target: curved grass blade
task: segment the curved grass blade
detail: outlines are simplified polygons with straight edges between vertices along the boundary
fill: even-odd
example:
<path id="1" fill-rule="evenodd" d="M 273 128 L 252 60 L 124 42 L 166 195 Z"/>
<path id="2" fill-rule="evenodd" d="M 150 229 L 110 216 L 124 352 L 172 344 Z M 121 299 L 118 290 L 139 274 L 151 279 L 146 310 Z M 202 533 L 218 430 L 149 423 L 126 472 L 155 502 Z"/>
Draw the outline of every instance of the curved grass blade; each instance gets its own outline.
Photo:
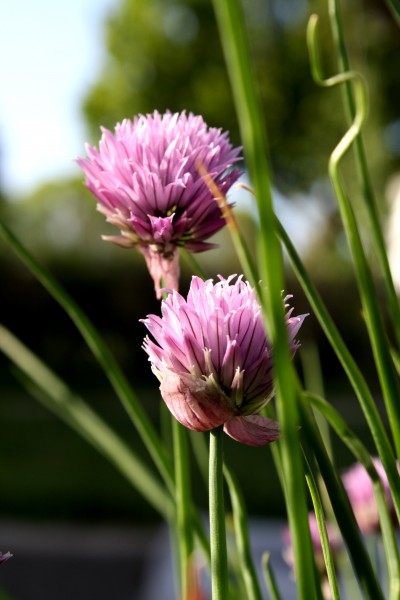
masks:
<path id="1" fill-rule="evenodd" d="M 147 448 L 167 486 L 173 493 L 174 485 L 172 464 L 155 429 L 142 408 L 134 392 L 112 354 L 89 319 L 75 302 L 60 285 L 36 260 L 4 224 L 0 222 L 0 233 L 5 240 L 33 274 L 61 306 L 72 320 L 105 373 Z"/>
<path id="2" fill-rule="evenodd" d="M 389 575 L 389 583 L 390 587 L 389 594 L 390 600 L 397 600 L 400 596 L 400 557 L 393 525 L 388 507 L 383 486 L 369 453 L 357 436 L 352 431 L 336 409 L 322 398 L 314 394 L 304 392 L 303 397 L 316 409 L 322 414 L 334 429 L 341 439 L 352 452 L 356 460 L 362 464 L 370 477 L 372 482 L 381 525 L 382 536 Z M 398 473 L 398 478 L 397 485 L 400 486 L 400 476 Z"/>
<path id="3" fill-rule="evenodd" d="M 174 514 L 174 505 L 170 495 L 166 491 L 140 459 L 101 418 L 97 413 L 78 396 L 72 393 L 65 383 L 57 376 L 35 355 L 10 332 L 0 324 L 0 349 L 17 367 L 24 377 L 24 384 L 38 400 L 75 430 L 112 463 L 123 475 L 162 516 L 171 519 Z"/>

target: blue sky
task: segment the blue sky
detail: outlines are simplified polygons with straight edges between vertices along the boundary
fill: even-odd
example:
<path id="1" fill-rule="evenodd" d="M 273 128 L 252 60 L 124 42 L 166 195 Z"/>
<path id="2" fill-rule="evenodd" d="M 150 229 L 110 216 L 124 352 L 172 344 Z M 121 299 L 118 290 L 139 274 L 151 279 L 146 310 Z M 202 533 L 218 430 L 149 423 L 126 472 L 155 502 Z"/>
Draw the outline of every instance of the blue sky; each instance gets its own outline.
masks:
<path id="1" fill-rule="evenodd" d="M 36 0 L 31 3 L 26 0 L 13 0 L 0 4 L 0 185 L 8 195 L 15 196 L 30 192 L 35 186 L 48 179 L 77 172 L 74 162 L 75 157 L 82 153 L 86 135 L 83 121 L 80 115 L 80 104 L 86 86 L 97 78 L 104 53 L 102 35 L 104 18 L 116 0 L 69 0 L 65 2 L 50 0 Z"/>

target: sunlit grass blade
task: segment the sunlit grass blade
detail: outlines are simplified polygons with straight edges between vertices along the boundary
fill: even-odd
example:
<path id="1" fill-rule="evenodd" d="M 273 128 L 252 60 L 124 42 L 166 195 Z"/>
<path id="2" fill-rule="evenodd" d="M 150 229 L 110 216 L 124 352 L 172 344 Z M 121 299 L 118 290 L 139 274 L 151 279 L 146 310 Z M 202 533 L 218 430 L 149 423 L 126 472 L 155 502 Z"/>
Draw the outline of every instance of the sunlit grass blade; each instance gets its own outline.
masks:
<path id="1" fill-rule="evenodd" d="M 74 323 L 102 368 L 136 428 L 165 482 L 172 492 L 174 488 L 172 464 L 170 458 L 165 451 L 157 433 L 140 404 L 133 390 L 112 354 L 89 319 L 76 303 L 61 286 L 36 260 L 4 224 L 0 222 L 0 233 L 4 239 L 28 268 L 66 312 Z"/>
<path id="2" fill-rule="evenodd" d="M 236 541 L 236 545 L 238 550 L 240 574 L 243 578 L 244 584 L 246 591 L 246 600 L 262 600 L 262 596 L 255 567 L 252 556 L 248 528 L 248 516 L 243 496 L 240 489 L 237 481 L 231 469 L 230 470 L 225 463 L 224 471 L 224 475 L 228 486 L 232 507 Z"/>
<path id="3" fill-rule="evenodd" d="M 262 557 L 262 567 L 264 578 L 271 600 L 284 600 L 281 595 L 278 588 L 275 576 L 271 567 L 270 562 L 270 553 L 265 552 Z"/>
<path id="4" fill-rule="evenodd" d="M 394 441 L 398 458 L 400 455 L 400 404 L 397 400 L 400 396 L 400 382 L 394 367 L 384 326 L 376 290 L 371 271 L 366 258 L 356 218 L 352 206 L 342 183 L 340 171 L 340 162 L 359 135 L 366 116 L 366 93 L 364 81 L 359 73 L 350 71 L 341 73 L 327 79 L 323 78 L 318 52 L 316 38 L 316 31 L 318 20 L 317 15 L 312 15 L 308 23 L 307 38 L 313 76 L 316 82 L 325 87 L 330 87 L 350 82 L 354 85 L 356 109 L 352 123 L 331 154 L 328 165 L 329 174 L 337 199 L 342 221 L 354 263 L 354 268 L 362 303 L 366 325 L 369 336 Z"/>
<path id="5" fill-rule="evenodd" d="M 365 596 L 369 600 L 384 600 L 383 592 L 372 567 L 371 561 L 363 542 L 361 535 L 342 482 L 336 471 L 331 464 L 329 456 L 324 446 L 320 435 L 308 406 L 300 403 L 302 430 L 308 444 L 312 449 L 329 496 L 334 514 L 348 551 L 359 585 Z"/>
<path id="6" fill-rule="evenodd" d="M 316 518 L 317 522 L 325 565 L 331 593 L 332 600 L 340 600 L 340 596 L 334 561 L 327 530 L 324 511 L 317 484 L 310 469 L 309 468 L 306 478 L 310 493 Z"/>
<path id="7" fill-rule="evenodd" d="M 342 440 L 351 451 L 356 460 L 364 466 L 372 481 L 375 496 L 379 515 L 386 559 L 389 574 L 390 600 L 394 600 L 400 597 L 400 562 L 399 553 L 392 519 L 388 507 L 383 486 L 369 453 L 357 436 L 355 435 L 341 416 L 332 405 L 328 404 L 324 399 L 316 395 L 305 392 L 303 397 L 316 409 L 321 412 Z M 397 487 L 400 487 L 400 475 L 398 475 Z"/>
<path id="8" fill-rule="evenodd" d="M 180 577 L 180 597 L 184 599 L 189 598 L 191 561 L 193 552 L 193 527 L 191 505 L 192 507 L 190 480 L 188 436 L 187 430 L 172 416 L 173 441 L 174 449 L 175 483 L 175 498 L 177 518 L 177 528 L 179 555 Z"/>
<path id="9" fill-rule="evenodd" d="M 226 600 L 228 597 L 228 572 L 226 538 L 224 497 L 223 482 L 223 426 L 210 430 L 209 459 L 209 509 L 210 531 L 211 563 L 211 574 L 212 600 Z"/>
<path id="10" fill-rule="evenodd" d="M 357 171 L 360 182 L 369 221 L 372 244 L 383 276 L 383 283 L 385 287 L 392 327 L 397 341 L 397 346 L 400 350 L 400 304 L 396 293 L 386 250 L 386 245 L 375 196 L 369 173 L 363 139 L 361 131 L 354 140 L 352 148 L 354 153 Z M 338 67 L 341 72 L 348 72 L 350 68 L 349 60 L 345 41 L 338 0 L 329 0 L 329 10 L 332 32 L 338 57 Z M 351 80 L 345 80 L 342 85 L 344 106 L 348 119 L 349 125 L 353 122 L 356 116 L 356 105 Z M 397 15 L 400 25 L 400 3 L 396 0 L 391 0 L 387 2 L 394 7 L 397 3 Z"/>
<path id="11" fill-rule="evenodd" d="M 201 164 L 198 167 L 199 172 L 203 177 L 212 194 L 219 206 L 227 224 L 235 250 L 244 274 L 246 278 L 256 290 L 258 295 L 261 294 L 258 271 L 255 262 L 252 257 L 245 239 L 240 230 L 235 214 L 224 195 Z"/>
<path id="12" fill-rule="evenodd" d="M 260 298 L 268 331 L 274 348 L 274 362 L 276 381 L 276 396 L 277 410 L 282 432 L 281 442 L 285 482 L 286 503 L 296 559 L 296 578 L 300 599 L 313 600 L 316 596 L 316 582 L 314 576 L 312 548 L 308 527 L 305 482 L 297 429 L 298 420 L 297 397 L 281 298 L 283 286 L 283 258 L 275 233 L 273 204 L 265 126 L 263 120 L 258 98 L 248 44 L 244 28 L 245 20 L 238 0 L 214 0 L 215 11 L 236 107 L 243 146 L 245 161 L 256 196 L 260 221 L 260 278 L 264 287 Z"/>
<path id="13" fill-rule="evenodd" d="M 0 350 L 13 362 L 23 375 L 25 385 L 32 395 L 75 430 L 111 462 L 122 474 L 162 516 L 171 519 L 175 513 L 173 500 L 161 484 L 139 458 L 100 417 L 97 413 L 78 396 L 72 393 L 66 384 L 57 376 L 34 354 L 4 327 L 0 325 Z"/>
<path id="14" fill-rule="evenodd" d="M 284 245 L 298 280 L 311 306 L 312 310 L 341 364 L 353 388 L 362 409 L 379 455 L 386 471 L 393 493 L 393 498 L 397 513 L 400 519 L 400 491 L 398 486 L 396 460 L 387 434 L 375 402 L 364 378 L 354 359 L 343 340 L 324 303 L 309 276 L 300 258 L 289 237 L 280 222 L 276 220 L 277 232 Z"/>

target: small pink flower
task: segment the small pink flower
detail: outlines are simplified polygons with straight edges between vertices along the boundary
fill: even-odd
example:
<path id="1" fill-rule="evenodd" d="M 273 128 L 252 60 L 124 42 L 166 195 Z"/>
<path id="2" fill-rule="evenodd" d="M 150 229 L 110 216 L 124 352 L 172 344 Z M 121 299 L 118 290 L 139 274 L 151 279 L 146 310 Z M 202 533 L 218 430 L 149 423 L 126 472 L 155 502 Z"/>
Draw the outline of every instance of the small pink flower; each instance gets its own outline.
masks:
<path id="1" fill-rule="evenodd" d="M 374 494 L 372 482 L 364 466 L 359 463 L 357 463 L 348 470 L 342 476 L 343 483 L 347 493 L 360 529 L 365 534 L 375 532 L 380 530 L 379 516 Z M 395 514 L 394 507 L 387 475 L 379 458 L 374 458 L 373 462 L 383 485 L 389 508 L 395 522 L 397 521 Z"/>
<path id="2" fill-rule="evenodd" d="M 155 341 L 145 338 L 144 347 L 152 364 L 152 369 L 160 381 L 161 394 L 168 407 L 178 421 L 190 429 L 198 431 L 207 431 L 224 424 L 225 433 L 240 442 L 258 447 L 279 438 L 279 428 L 277 423 L 258 414 L 273 395 L 273 352 L 266 335 L 261 311 L 254 289 L 240 277 L 233 283 L 235 275 L 214 284 L 212 279 L 205 281 L 193 276 L 187 300 L 174 290 L 161 304 L 162 318 L 151 314 L 143 321 Z M 289 309 L 286 319 L 292 354 L 299 347 L 294 339 L 301 326 L 306 315 L 292 317 Z"/>
<path id="3" fill-rule="evenodd" d="M 225 220 L 215 199 L 199 172 L 200 164 L 221 192 L 225 194 L 241 173 L 236 169 L 227 172 L 239 158 L 240 148 L 233 148 L 229 141 L 227 133 L 215 128 L 209 128 L 201 116 L 191 114 L 166 112 L 163 116 L 156 111 L 152 114 L 138 116 L 132 121 L 127 119 L 116 125 L 114 134 L 103 127 L 98 149 L 86 144 L 88 158 L 78 158 L 77 163 L 86 175 L 86 184 L 99 201 L 97 208 L 106 216 L 106 220 L 120 229 L 120 235 L 102 237 L 126 248 L 137 247 L 144 256 L 158 296 L 160 298 L 160 280 L 164 280 L 163 286 L 178 289 L 179 275 L 179 259 L 177 247 L 181 246 L 192 252 L 200 252 L 216 246 L 204 241 L 225 226 Z"/>

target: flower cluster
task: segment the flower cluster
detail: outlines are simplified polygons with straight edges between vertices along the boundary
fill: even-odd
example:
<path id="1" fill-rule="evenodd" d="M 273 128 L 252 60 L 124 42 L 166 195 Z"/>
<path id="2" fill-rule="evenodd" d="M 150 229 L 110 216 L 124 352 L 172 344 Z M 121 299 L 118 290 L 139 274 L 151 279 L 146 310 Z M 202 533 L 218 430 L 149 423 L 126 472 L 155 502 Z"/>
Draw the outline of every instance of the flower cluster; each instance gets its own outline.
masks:
<path id="1" fill-rule="evenodd" d="M 193 276 L 187 299 L 174 290 L 161 304 L 162 316 L 150 315 L 143 321 L 155 341 L 146 337 L 144 347 L 152 364 L 152 369 L 160 381 L 161 394 L 168 407 L 178 421 L 190 429 L 198 431 L 208 431 L 223 424 L 226 433 L 236 440 L 250 445 L 259 446 L 275 440 L 280 436 L 277 423 L 258 414 L 273 394 L 273 359 L 271 345 L 266 335 L 261 309 L 252 287 L 240 277 L 234 282 L 235 275 L 214 284 L 212 279 L 205 281 Z M 290 309 L 285 319 L 293 355 L 299 345 L 294 339 L 301 326 L 306 315 L 292 317 Z"/>
<path id="2" fill-rule="evenodd" d="M 206 171 L 221 193 L 225 195 L 231 185 L 236 181 L 240 174 L 237 169 L 229 170 L 239 158 L 240 148 L 235 148 L 230 144 L 227 133 L 215 128 L 209 128 L 201 116 L 191 114 L 167 112 L 163 115 L 155 113 L 135 117 L 133 121 L 126 119 L 116 125 L 114 134 L 103 127 L 99 149 L 86 144 L 87 158 L 78 158 L 77 163 L 86 175 L 86 184 L 99 201 L 98 210 L 103 213 L 108 221 L 120 230 L 121 235 L 102 237 L 126 248 L 137 247 L 144 256 L 157 293 L 160 298 L 161 279 L 165 287 L 178 289 L 179 275 L 179 258 L 177 249 L 180 245 L 192 252 L 199 252 L 216 246 L 204 241 L 225 226 L 225 220 L 215 198 L 199 172 L 200 168 Z"/>

